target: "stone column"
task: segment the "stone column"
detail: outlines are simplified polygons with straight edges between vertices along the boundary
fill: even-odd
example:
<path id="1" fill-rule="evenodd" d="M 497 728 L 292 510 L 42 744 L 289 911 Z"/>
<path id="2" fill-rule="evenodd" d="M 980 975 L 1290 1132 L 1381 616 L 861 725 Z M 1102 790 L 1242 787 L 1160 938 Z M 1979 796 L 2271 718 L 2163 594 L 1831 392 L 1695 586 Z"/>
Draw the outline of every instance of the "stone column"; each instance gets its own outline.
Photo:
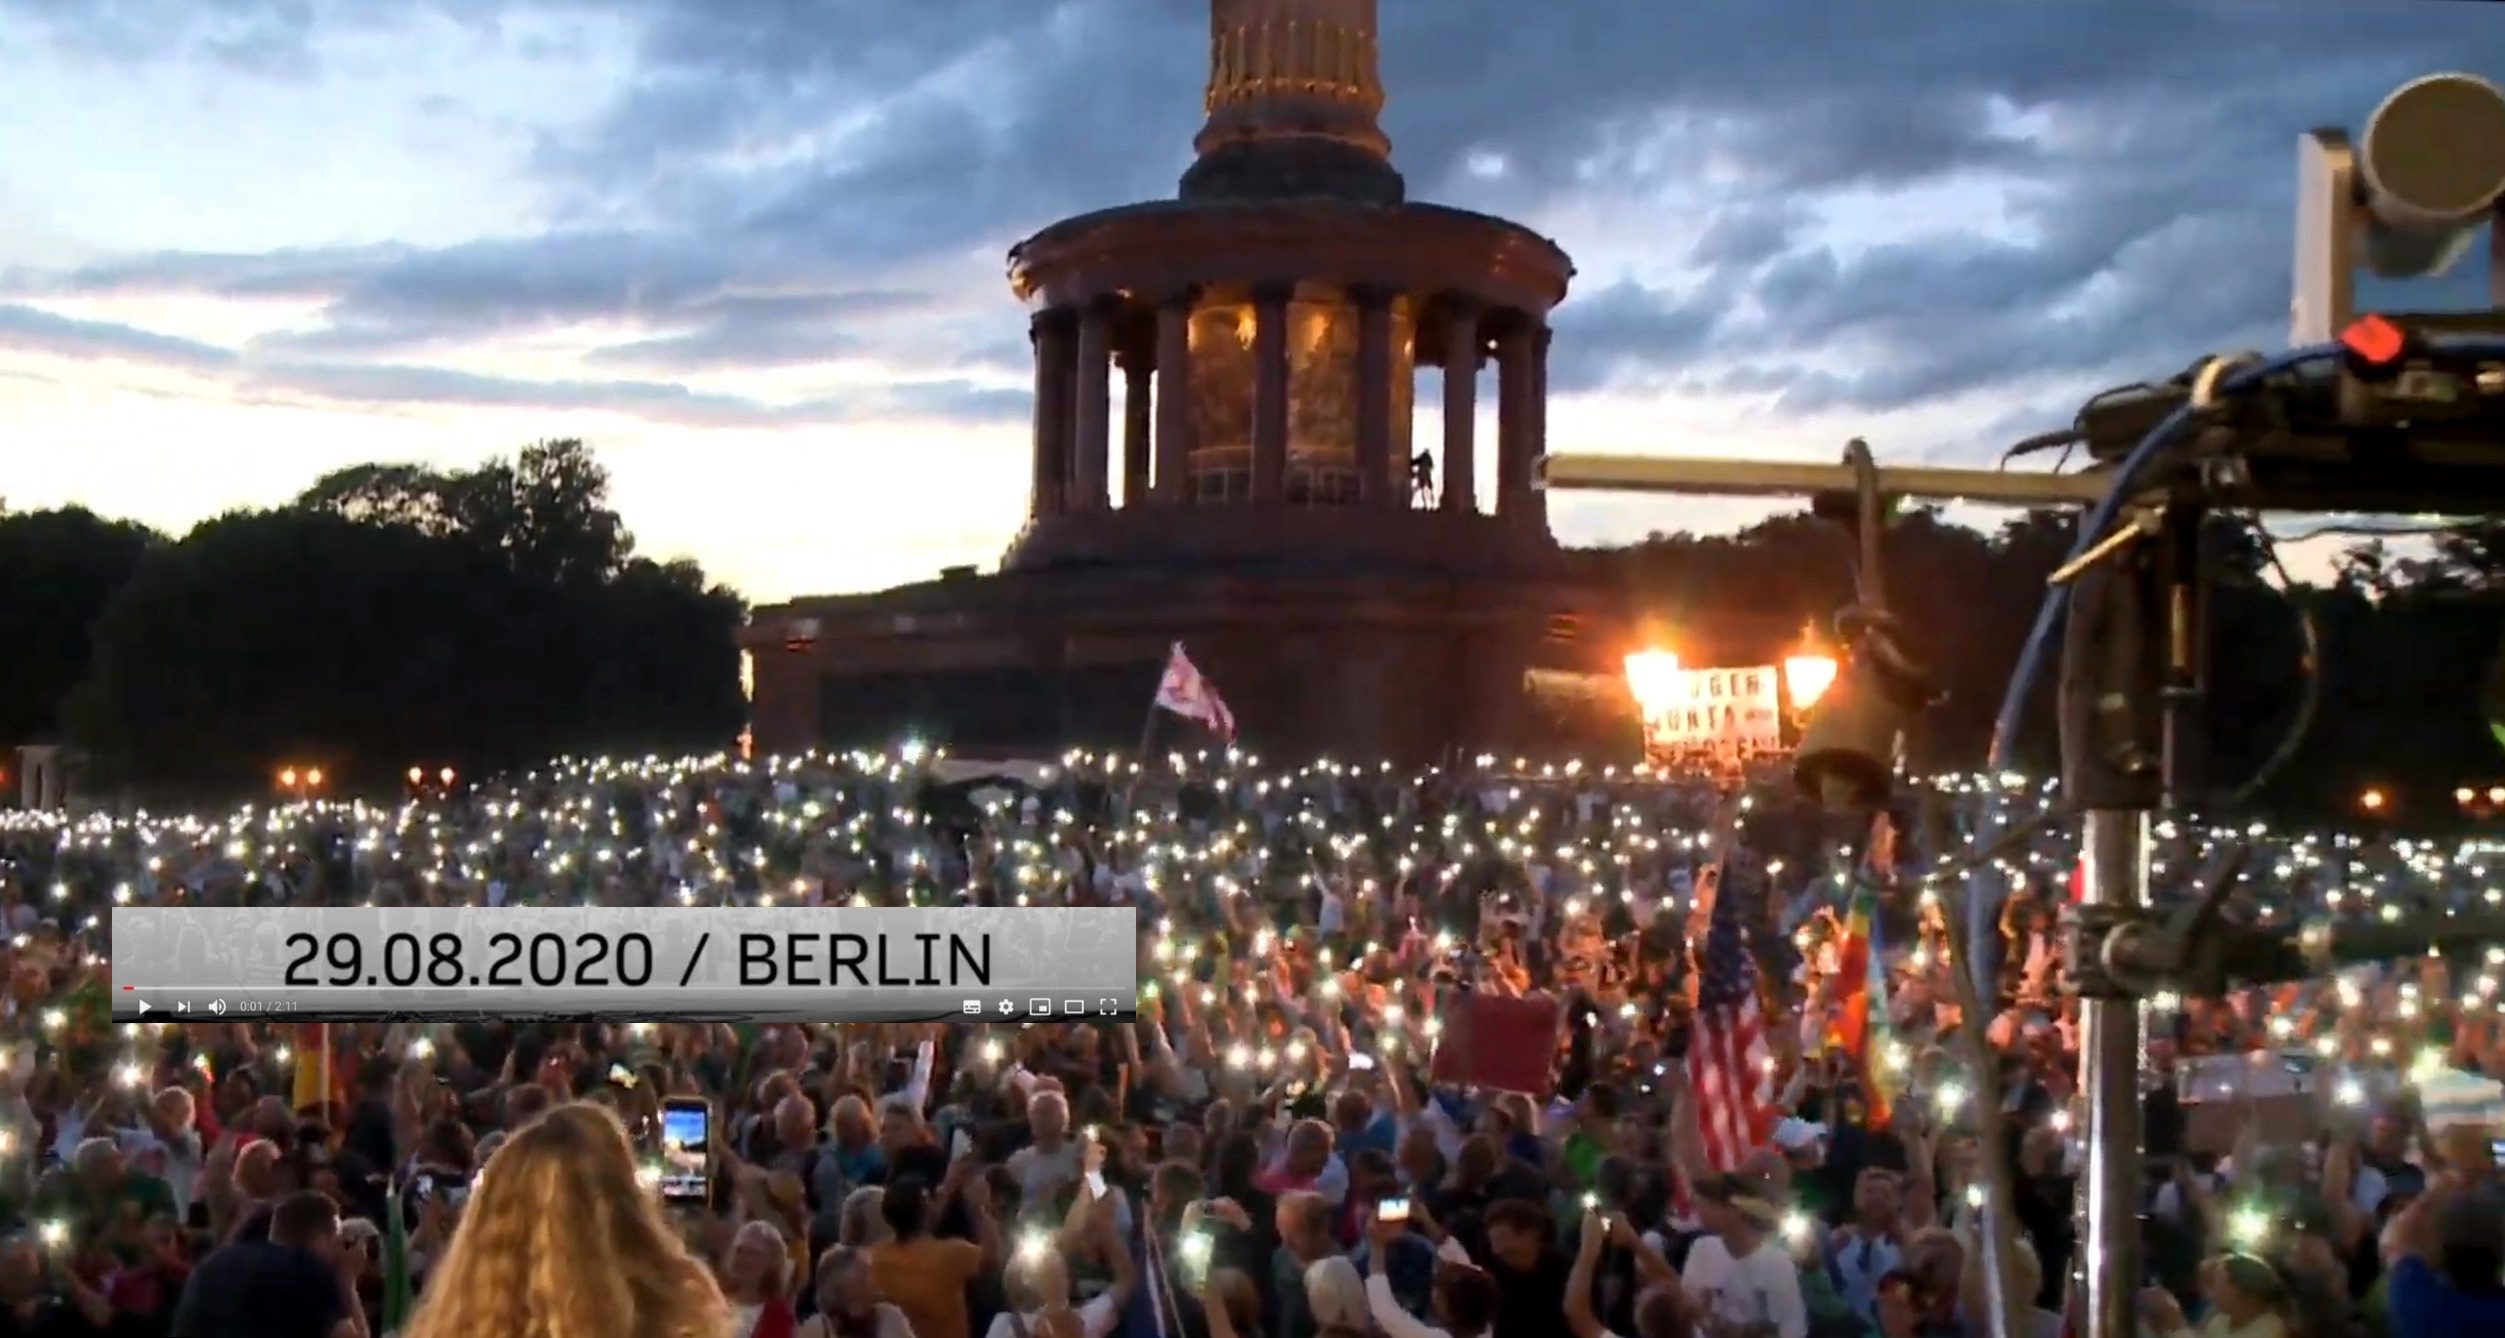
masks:
<path id="1" fill-rule="evenodd" d="M 1188 505 L 1192 495 L 1188 466 L 1192 429 L 1190 318 L 1197 292 L 1188 289 L 1167 296 L 1157 308 L 1155 371 L 1156 376 L 1154 497 L 1159 505 L 1172 506 Z"/>
<path id="2" fill-rule="evenodd" d="M 1073 491 L 1070 510 L 1102 510 L 1107 504 L 1109 434 L 1110 312 L 1108 305 L 1096 302 L 1083 309 L 1078 324 L 1075 378 Z"/>
<path id="3" fill-rule="evenodd" d="M 1151 463 L 1152 366 L 1146 349 L 1135 347 L 1124 352 L 1120 359 L 1125 378 L 1125 407 L 1123 429 L 1125 468 L 1122 493 L 1124 508 L 1141 506 L 1148 495 Z"/>
<path id="4" fill-rule="evenodd" d="M 1450 513 L 1469 514 L 1475 510 L 1474 430 L 1476 403 L 1476 380 L 1481 348 L 1477 306 L 1465 301 L 1453 301 L 1447 313 L 1444 339 L 1443 438 L 1442 477 L 1437 481 L 1442 509 Z"/>
<path id="5" fill-rule="evenodd" d="M 1075 314 L 1067 308 L 1055 308 L 1036 313 L 1031 322 L 1031 338 L 1036 354 L 1033 486 L 1030 515 L 1037 519 L 1061 513 L 1069 478 L 1071 383 L 1075 351 Z"/>
<path id="6" fill-rule="evenodd" d="M 1356 453 L 1359 482 L 1358 505 L 1370 510 L 1398 509 L 1405 505 L 1406 461 L 1398 462 L 1398 473 L 1390 456 L 1394 399 L 1390 382 L 1393 372 L 1391 307 L 1395 296 L 1390 290 L 1362 286 L 1351 293 L 1358 310 L 1358 340 L 1356 354 Z"/>
<path id="7" fill-rule="evenodd" d="M 1532 445 L 1536 424 L 1534 405 L 1535 395 L 1536 328 L 1516 314 L 1498 339 L 1499 398 L 1498 413 L 1498 515 L 1509 524 L 1521 524 L 1527 515 Z"/>
<path id="8" fill-rule="evenodd" d="M 1529 442 L 1533 483 L 1537 483 L 1538 463 L 1547 451 L 1548 363 L 1553 331 L 1543 323 L 1538 329 L 1534 344 L 1530 411 L 1533 424 Z M 1543 533 L 1548 532 L 1548 491 L 1534 486 L 1526 491 L 1525 523 Z"/>
<path id="9" fill-rule="evenodd" d="M 1255 290 L 1254 386 L 1253 390 L 1251 488 L 1254 505 L 1278 505 L 1284 502 L 1288 451 L 1289 393 L 1288 314 L 1293 285 L 1265 285 Z"/>

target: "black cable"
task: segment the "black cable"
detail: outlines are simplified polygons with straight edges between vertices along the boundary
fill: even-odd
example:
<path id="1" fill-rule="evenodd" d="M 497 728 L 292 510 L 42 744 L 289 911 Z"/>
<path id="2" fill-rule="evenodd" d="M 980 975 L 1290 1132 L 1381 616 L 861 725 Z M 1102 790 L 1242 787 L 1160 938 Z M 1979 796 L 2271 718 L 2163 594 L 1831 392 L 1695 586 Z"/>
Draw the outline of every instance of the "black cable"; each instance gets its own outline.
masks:
<path id="1" fill-rule="evenodd" d="M 2086 441 L 2087 435 L 2083 428 L 2074 422 L 2072 426 L 2036 434 L 2022 439 L 2007 448 L 2000 457 L 2000 467 L 2005 471 L 2010 461 L 2019 457 L 2058 448 L 2069 448 Z"/>
<path id="2" fill-rule="evenodd" d="M 2265 560 L 2280 581 L 2297 618 L 2304 645 L 2300 661 L 2305 685 L 2296 710 L 2270 753 L 2244 782 L 2231 792 L 2224 804 L 2231 809 L 2240 808 L 2249 802 L 2285 767 L 2302 745 L 2318 713 L 2323 694 L 2324 680 L 2322 668 L 2323 647 L 2319 619 L 2284 566 L 2278 551 L 2276 537 L 2260 524 L 2258 515 L 2247 518 L 2258 538 Z"/>

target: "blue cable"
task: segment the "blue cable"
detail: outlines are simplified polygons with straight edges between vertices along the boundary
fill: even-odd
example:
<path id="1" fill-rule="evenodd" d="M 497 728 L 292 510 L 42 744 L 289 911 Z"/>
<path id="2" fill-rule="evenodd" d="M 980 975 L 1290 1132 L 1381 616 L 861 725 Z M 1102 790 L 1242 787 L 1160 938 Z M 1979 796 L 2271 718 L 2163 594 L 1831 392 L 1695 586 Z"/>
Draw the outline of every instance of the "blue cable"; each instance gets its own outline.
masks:
<path id="1" fill-rule="evenodd" d="M 2067 584 L 2049 587 L 2010 679 L 1996 721 L 1986 768 L 1995 774 L 2006 770 L 2026 702 L 2042 673 L 2044 661 L 2063 622 L 2069 593 Z M 2085 519 L 2066 563 L 2077 561 L 2105 537 L 2126 500 L 2132 496 L 2139 475 L 2201 411 L 2188 402 L 2171 412 L 2145 435 L 2115 470 L 2113 485 Z M 2337 343 L 2302 347 L 2239 369 L 2222 377 L 2216 395 L 2221 400 L 2246 392 L 2262 381 L 2311 362 L 2343 356 L 2345 348 Z M 2431 341 L 2437 351 L 2483 358 L 2505 358 L 2505 340 L 2480 339 Z"/>

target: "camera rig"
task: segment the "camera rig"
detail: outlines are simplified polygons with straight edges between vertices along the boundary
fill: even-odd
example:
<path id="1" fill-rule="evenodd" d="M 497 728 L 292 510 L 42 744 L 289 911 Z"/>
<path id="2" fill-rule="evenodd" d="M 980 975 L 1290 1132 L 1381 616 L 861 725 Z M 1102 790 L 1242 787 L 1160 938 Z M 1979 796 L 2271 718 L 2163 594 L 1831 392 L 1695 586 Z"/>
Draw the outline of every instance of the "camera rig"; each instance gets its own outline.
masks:
<path id="1" fill-rule="evenodd" d="M 2290 352 L 2211 357 L 2168 381 L 2096 397 L 2063 430 L 2021 444 L 2083 446 L 2093 465 L 2075 474 L 1877 467 L 1858 443 L 1842 465 L 1590 455 L 1543 456 L 1536 475 L 1541 488 L 1812 498 L 1818 512 L 1858 519 L 1867 563 L 1878 498 L 2086 509 L 2070 559 L 2057 570 L 2002 707 L 1993 753 L 1997 770 L 2058 638 L 2063 808 L 2082 815 L 2083 893 L 2068 922 L 2088 1112 L 2078 1275 L 2085 1296 L 2084 1338 L 2135 1338 L 2139 1246 L 2141 1002 L 2160 990 L 2212 996 L 2235 984 L 2304 979 L 2345 964 L 2505 940 L 2505 916 L 2455 917 L 2277 931 L 2232 923 L 2220 912 L 2248 851 L 2222 849 L 2187 903 L 2163 915 L 2148 903 L 2150 815 L 2188 802 L 2204 691 L 2209 570 L 2200 535 L 2215 512 L 2505 517 L 2505 92 L 2471 75 L 2434 75 L 2405 84 L 2376 109 L 2357 144 L 2336 129 L 2301 135 Z M 1862 621 L 1849 660 L 1806 730 L 1796 767 L 1803 790 L 1830 804 L 1867 807 L 1881 801 L 1909 718 L 1928 697 L 1881 618 Z M 2404 278 L 2441 271 L 2485 238 L 2489 309 L 2459 313 L 2364 314 L 2354 310 L 2357 270 Z M 2004 1338 L 2028 1332 L 2008 1281 L 2014 1211 L 1996 1101 L 1977 1101 L 1987 1193 L 1983 1227 L 1995 1331 Z M 1973 939 L 1989 931 L 1991 908 L 1970 888 L 1966 916 L 1950 915 L 1969 1063 L 1990 1073 Z"/>

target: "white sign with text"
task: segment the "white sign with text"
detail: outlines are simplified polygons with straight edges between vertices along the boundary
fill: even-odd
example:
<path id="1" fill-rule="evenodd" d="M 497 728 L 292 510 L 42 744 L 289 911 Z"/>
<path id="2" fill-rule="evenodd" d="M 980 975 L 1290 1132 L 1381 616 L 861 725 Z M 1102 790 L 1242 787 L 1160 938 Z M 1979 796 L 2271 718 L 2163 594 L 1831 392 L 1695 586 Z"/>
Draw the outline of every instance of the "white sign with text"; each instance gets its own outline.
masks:
<path id="1" fill-rule="evenodd" d="M 1677 673 L 1669 699 L 1647 714 L 1645 728 L 1648 747 L 1664 751 L 1761 752 L 1781 748 L 1781 713 L 1778 671 L 1774 666 L 1682 670 Z"/>

